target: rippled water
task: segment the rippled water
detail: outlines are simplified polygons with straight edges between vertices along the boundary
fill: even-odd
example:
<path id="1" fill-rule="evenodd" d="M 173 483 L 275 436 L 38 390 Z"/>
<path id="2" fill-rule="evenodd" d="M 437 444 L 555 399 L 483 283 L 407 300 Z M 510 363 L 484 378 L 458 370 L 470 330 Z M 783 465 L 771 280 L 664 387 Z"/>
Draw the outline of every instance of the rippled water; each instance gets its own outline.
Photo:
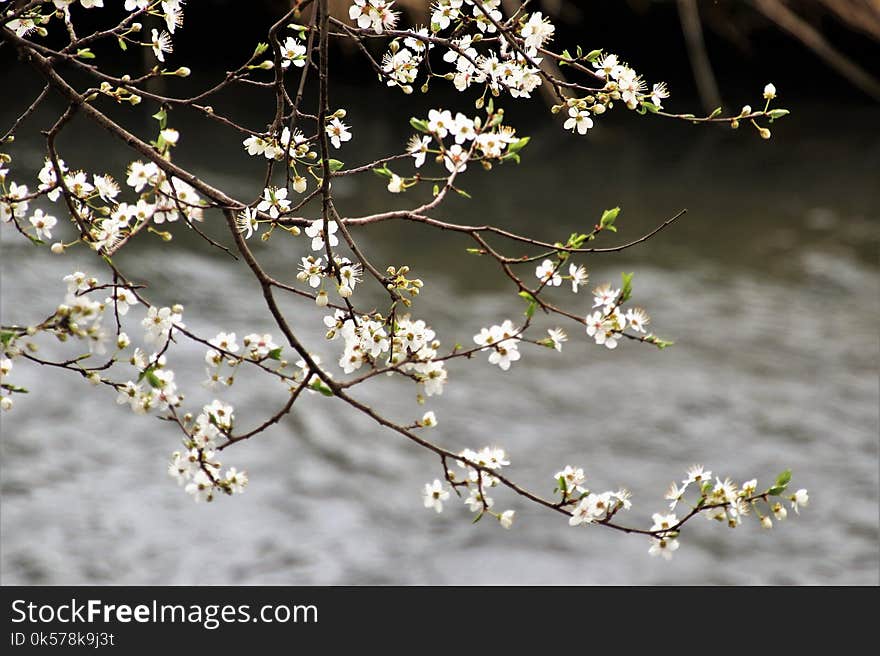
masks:
<path id="1" fill-rule="evenodd" d="M 736 532 L 710 522 L 696 521 L 670 564 L 648 557 L 646 541 L 596 528 L 571 530 L 563 519 L 500 491 L 494 495 L 499 507 L 517 509 L 516 529 L 508 532 L 489 520 L 471 526 L 466 510 L 453 503 L 440 517 L 421 507 L 420 486 L 441 474 L 438 460 L 328 398 L 310 396 L 278 427 L 223 455 L 252 476 L 246 495 L 196 506 L 166 476 L 164 466 L 179 437 L 164 423 L 134 416 L 114 404 L 112 393 L 17 361 L 13 381 L 34 390 L 2 418 L 2 575 L 4 583 L 230 584 L 499 583 L 647 584 L 764 583 L 877 584 L 878 580 L 878 389 L 880 294 L 878 259 L 880 141 L 868 122 L 871 112 L 852 109 L 834 136 L 820 131 L 819 115 L 804 107 L 771 141 L 641 121 L 613 120 L 573 146 L 558 130 L 539 130 L 521 166 L 472 175 L 467 186 L 475 200 L 454 199 L 443 216 L 491 222 L 558 239 L 591 222 L 601 208 L 622 204 L 621 232 L 608 243 L 632 239 L 684 206 L 691 211 L 682 222 L 636 250 L 587 260 L 593 282 L 618 279 L 621 270 L 635 270 L 636 301 L 650 310 L 655 331 L 678 342 L 665 352 L 627 342 L 613 354 L 588 342 L 572 323 L 564 355 L 529 349 L 507 374 L 478 360 L 451 364 L 448 390 L 428 403 L 441 420 L 431 436 L 449 448 L 502 444 L 511 456 L 510 476 L 549 496 L 554 472 L 565 463 L 581 464 L 594 488 L 630 487 L 635 497 L 628 521 L 643 524 L 663 506 L 663 491 L 693 461 L 740 480 L 754 476 L 763 484 L 786 466 L 795 470 L 794 486 L 810 488 L 811 505 L 800 517 L 763 532 L 752 520 Z M 481 326 L 520 314 L 523 306 L 486 261 L 464 255 L 465 240 L 395 224 L 362 234 L 363 245 L 377 264 L 408 264 L 428 283 L 415 313 L 429 320 L 445 344 L 468 343 Z M 202 333 L 271 331 L 257 287 L 243 266 L 184 236 L 185 249 L 150 243 L 120 259 L 135 279 L 147 278 L 155 302 L 184 301 L 188 326 Z M 48 313 L 63 295 L 62 276 L 73 270 L 100 271 L 85 252 L 59 258 L 37 251 L 3 228 L 2 321 L 33 322 Z M 247 198 L 260 183 L 238 174 L 238 146 L 206 140 L 188 151 L 186 129 L 179 154 L 211 181 Z M 264 379 L 243 376 L 229 396 L 241 425 L 251 425 L 284 402 L 284 392 Z M 356 389 L 357 396 L 402 421 L 422 415 L 411 387 L 386 380 Z M 393 150 L 406 139 L 363 110 L 349 115 L 356 132 L 349 158 Z M 389 200 L 377 178 L 335 181 L 341 207 L 348 214 L 366 212 Z M 171 358 L 193 403 L 201 402 L 202 349 L 182 340 Z M 83 127 L 62 144 L 71 165 L 119 167 Z M 284 299 L 292 320 L 314 349 L 332 361 L 314 310 Z M 257 249 L 275 271 L 290 276 L 303 245 L 276 240 Z M 38 143 L 23 142 L 18 161 L 39 167 Z"/>

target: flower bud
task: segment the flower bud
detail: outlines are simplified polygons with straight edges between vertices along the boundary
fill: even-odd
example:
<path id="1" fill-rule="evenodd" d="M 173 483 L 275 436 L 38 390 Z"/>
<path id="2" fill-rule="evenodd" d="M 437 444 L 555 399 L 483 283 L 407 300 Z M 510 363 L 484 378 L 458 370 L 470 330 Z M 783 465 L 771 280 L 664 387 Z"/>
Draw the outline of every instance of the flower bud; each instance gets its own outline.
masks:
<path id="1" fill-rule="evenodd" d="M 3 396 L 0 399 L 0 408 L 4 411 L 10 411 L 13 406 L 13 399 L 9 396 Z"/>
<path id="2" fill-rule="evenodd" d="M 317 307 L 326 307 L 329 302 L 329 298 L 325 290 L 321 290 L 317 295 L 315 300 Z"/>
<path id="3" fill-rule="evenodd" d="M 56 242 L 51 245 L 50 249 L 51 253 L 58 255 L 64 253 L 64 245 L 60 242 Z"/>
<path id="4" fill-rule="evenodd" d="M 759 131 L 761 138 L 766 140 L 771 138 L 771 132 L 769 129 L 765 128 L 761 128 Z"/>
<path id="5" fill-rule="evenodd" d="M 769 516 L 764 516 L 760 519 L 762 528 L 767 529 L 771 529 L 772 527 L 772 521 Z"/>
<path id="6" fill-rule="evenodd" d="M 102 380 L 100 375 L 96 372 L 93 372 L 87 376 L 88 380 L 92 385 L 96 385 L 100 384 Z"/>
<path id="7" fill-rule="evenodd" d="M 772 508 L 773 513 L 777 521 L 782 521 L 786 519 L 787 515 L 787 511 L 785 507 L 780 502 L 776 502 Z"/>
<path id="8" fill-rule="evenodd" d="M 339 286 L 337 291 L 342 298 L 350 298 L 353 292 L 350 286 L 344 283 Z"/>
<path id="9" fill-rule="evenodd" d="M 773 100 L 776 96 L 776 87 L 772 83 L 768 83 L 764 88 L 763 97 L 768 100 Z"/>
<path id="10" fill-rule="evenodd" d="M 299 176 L 298 175 L 294 177 L 293 184 L 293 189 L 298 193 L 304 193 L 307 188 L 307 181 L 305 177 Z"/>

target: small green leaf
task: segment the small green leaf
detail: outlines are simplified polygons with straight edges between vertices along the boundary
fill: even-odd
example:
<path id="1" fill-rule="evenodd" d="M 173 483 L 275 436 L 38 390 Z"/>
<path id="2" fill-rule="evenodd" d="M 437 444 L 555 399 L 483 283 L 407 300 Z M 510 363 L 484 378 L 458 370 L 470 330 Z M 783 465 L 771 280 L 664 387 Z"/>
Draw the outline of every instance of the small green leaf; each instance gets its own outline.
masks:
<path id="1" fill-rule="evenodd" d="M 620 295 L 620 303 L 624 303 L 631 297 L 632 293 L 632 280 L 634 272 L 628 273 L 622 273 L 622 289 Z"/>
<path id="2" fill-rule="evenodd" d="M 537 308 L 537 302 L 530 302 L 524 314 L 528 319 L 532 318 Z"/>
<path id="3" fill-rule="evenodd" d="M 478 522 L 483 516 L 484 515 L 484 511 L 480 511 L 479 513 L 472 522 L 472 524 L 474 524 Z"/>
<path id="4" fill-rule="evenodd" d="M 656 113 L 660 111 L 660 108 L 656 105 L 648 101 L 643 100 L 641 103 L 641 106 L 652 113 Z"/>
<path id="5" fill-rule="evenodd" d="M 774 485 L 767 490 L 767 494 L 771 496 L 778 496 L 782 494 L 785 490 L 787 486 L 780 486 Z"/>
<path id="6" fill-rule="evenodd" d="M 652 344 L 656 346 L 661 350 L 662 350 L 670 346 L 674 345 L 674 341 L 665 340 L 652 334 L 649 334 L 643 339 L 647 342 Z"/>
<path id="7" fill-rule="evenodd" d="M 507 149 L 507 154 L 513 154 L 517 153 L 529 143 L 531 137 L 524 137 L 509 145 Z"/>
<path id="8" fill-rule="evenodd" d="M 4 384 L 0 384 L 0 387 L 14 393 L 30 393 L 27 389 L 19 386 L 7 383 L 2 383 Z"/>
<path id="9" fill-rule="evenodd" d="M 259 42 L 255 48 L 252 58 L 256 58 L 262 54 L 268 49 L 269 43 Z"/>
<path id="10" fill-rule="evenodd" d="M 471 199 L 472 197 L 469 193 L 462 189 L 456 188 L 455 189 L 456 193 L 466 198 Z"/>
<path id="11" fill-rule="evenodd" d="M 155 375 L 154 370 L 151 368 L 144 372 L 147 381 L 151 387 L 161 389 L 163 385 L 162 381 Z"/>
<path id="12" fill-rule="evenodd" d="M 123 39 L 122 38 L 118 38 L 118 44 L 121 50 L 126 51 L 127 49 L 127 45 Z"/>
<path id="13" fill-rule="evenodd" d="M 334 159 L 329 159 L 328 162 L 329 168 L 331 172 L 336 172 L 344 167 L 344 163 L 338 160 Z"/>
<path id="14" fill-rule="evenodd" d="M 712 112 L 708 117 L 710 119 L 714 118 L 718 116 L 723 112 L 722 107 L 718 106 L 720 107 L 715 108 Z"/>
<path id="15" fill-rule="evenodd" d="M 518 165 L 521 161 L 521 156 L 517 153 L 508 153 L 501 157 L 501 161 L 513 161 Z"/>
<path id="16" fill-rule="evenodd" d="M 792 473 L 790 469 L 788 469 L 779 474 L 774 485 L 784 487 L 790 482 L 792 477 Z"/>
<path id="17" fill-rule="evenodd" d="M 776 119 L 781 118 L 789 114 L 789 110 L 783 109 L 774 109 L 768 113 L 770 117 L 771 121 Z"/>
<path id="18" fill-rule="evenodd" d="M 410 125 L 415 129 L 421 132 L 426 133 L 430 132 L 427 121 L 413 117 L 410 120 Z"/>
<path id="19" fill-rule="evenodd" d="M 387 165 L 384 165 L 380 168 L 376 168 L 372 169 L 374 173 L 382 177 L 389 178 L 389 179 L 393 176 L 393 172 L 389 169 L 388 169 Z"/>
<path id="20" fill-rule="evenodd" d="M 267 354 L 267 358 L 275 360 L 281 360 L 282 347 L 277 348 L 272 350 Z"/>
<path id="21" fill-rule="evenodd" d="M 567 485 L 564 476 L 560 476 L 558 479 L 558 490 L 562 492 L 567 494 Z"/>
<path id="22" fill-rule="evenodd" d="M 4 346 L 8 346 L 9 344 L 16 335 L 16 333 L 9 331 L 0 331 L 0 342 Z"/>
<path id="23" fill-rule="evenodd" d="M 601 49 L 597 49 L 589 52 L 585 57 L 586 60 L 592 63 L 597 61 L 601 56 L 603 51 Z"/>
<path id="24" fill-rule="evenodd" d="M 316 379 L 309 386 L 309 388 L 322 394 L 325 396 L 331 397 L 334 396 L 333 391 L 322 382 Z"/>
<path id="25" fill-rule="evenodd" d="M 604 211 L 599 223 L 600 229 L 605 230 L 609 230 L 613 232 L 617 231 L 614 225 L 616 219 L 620 212 L 620 207 L 616 207 Z"/>
<path id="26" fill-rule="evenodd" d="M 90 49 L 87 48 L 83 49 L 79 49 L 76 54 L 76 57 L 84 59 L 95 59 L 96 56 Z"/>
<path id="27" fill-rule="evenodd" d="M 153 118 L 159 122 L 160 131 L 166 129 L 167 119 L 167 113 L 164 108 L 159 110 L 156 114 L 152 115 L 152 119 Z"/>
<path id="28" fill-rule="evenodd" d="M 436 196 L 439 194 L 439 185 L 435 184 L 433 187 L 433 195 Z"/>

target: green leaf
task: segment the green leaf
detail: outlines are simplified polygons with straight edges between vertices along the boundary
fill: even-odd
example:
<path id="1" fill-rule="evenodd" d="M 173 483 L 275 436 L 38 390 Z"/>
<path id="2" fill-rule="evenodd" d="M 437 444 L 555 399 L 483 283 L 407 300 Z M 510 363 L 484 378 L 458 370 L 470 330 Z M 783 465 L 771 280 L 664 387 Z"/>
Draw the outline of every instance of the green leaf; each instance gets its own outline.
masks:
<path id="1" fill-rule="evenodd" d="M 652 113 L 656 113 L 660 111 L 660 108 L 656 105 L 648 101 L 643 100 L 640 105 Z"/>
<path id="2" fill-rule="evenodd" d="M 652 334 L 649 334 L 644 338 L 646 342 L 650 343 L 662 350 L 670 346 L 674 345 L 674 341 L 665 340 L 659 337 Z"/>
<path id="3" fill-rule="evenodd" d="M 591 63 L 597 61 L 601 56 L 603 51 L 601 49 L 597 49 L 589 52 L 584 58 Z"/>
<path id="4" fill-rule="evenodd" d="M 159 110 L 156 114 L 152 115 L 152 119 L 153 118 L 159 122 L 160 131 L 166 129 L 167 119 L 167 113 L 164 108 Z"/>
<path id="5" fill-rule="evenodd" d="M 776 480 L 775 486 L 780 486 L 784 488 L 790 482 L 792 477 L 792 473 L 790 469 L 788 469 L 779 474 Z"/>
<path id="6" fill-rule="evenodd" d="M 480 511 L 479 513 L 472 522 L 472 524 L 474 524 L 478 522 L 483 516 L 484 515 L 484 511 Z"/>
<path id="7" fill-rule="evenodd" d="M 558 479 L 558 490 L 564 493 L 567 493 L 567 485 L 564 476 L 560 476 Z"/>
<path id="8" fill-rule="evenodd" d="M 76 57 L 84 59 L 95 59 L 96 56 L 90 49 L 87 48 L 83 49 L 79 49 L 76 54 Z"/>
<path id="9" fill-rule="evenodd" d="M 309 388 L 315 391 L 319 392 L 325 396 L 331 397 L 334 396 L 333 391 L 322 382 L 320 380 L 316 380 L 310 384 Z"/>
<path id="10" fill-rule="evenodd" d="M 270 44 L 263 42 L 259 42 L 255 48 L 252 58 L 256 58 L 265 52 L 268 48 Z"/>
<path id="11" fill-rule="evenodd" d="M 376 168 L 372 169 L 374 173 L 382 177 L 389 178 L 389 179 L 393 176 L 393 172 L 389 169 L 388 169 L 387 165 L 384 165 L 380 168 Z"/>
<path id="12" fill-rule="evenodd" d="M 163 385 L 162 381 L 155 375 L 154 370 L 151 368 L 144 372 L 147 381 L 151 387 L 161 389 Z"/>
<path id="13" fill-rule="evenodd" d="M 767 494 L 771 496 L 778 496 L 782 494 L 785 490 L 787 486 L 778 486 L 774 485 L 767 490 Z"/>
<path id="14" fill-rule="evenodd" d="M 509 145 L 507 149 L 507 153 L 508 155 L 517 153 L 529 143 L 531 137 L 524 137 Z"/>
<path id="15" fill-rule="evenodd" d="M 718 106 L 720 107 L 715 108 L 712 112 L 708 117 L 710 119 L 714 118 L 721 114 L 723 110 L 722 111 L 722 107 Z"/>
<path id="16" fill-rule="evenodd" d="M 0 331 L 0 342 L 4 346 L 8 346 L 9 344 L 16 335 L 16 333 L 9 331 Z"/>
<path id="17" fill-rule="evenodd" d="M 528 319 L 532 318 L 537 308 L 537 302 L 530 302 L 524 314 Z"/>
<path id="18" fill-rule="evenodd" d="M 517 153 L 509 153 L 501 157 L 501 161 L 513 161 L 518 165 L 521 161 L 520 155 Z"/>
<path id="19" fill-rule="evenodd" d="M 620 207 L 616 207 L 604 211 L 599 223 L 600 229 L 605 230 L 609 230 L 613 232 L 618 231 L 614 225 L 616 219 L 620 212 Z"/>
<path id="20" fill-rule="evenodd" d="M 439 185 L 435 184 L 433 187 L 433 195 L 436 196 L 439 194 Z"/>
<path id="21" fill-rule="evenodd" d="M 268 353 L 267 358 L 275 360 L 281 360 L 282 347 L 277 348 L 272 350 Z"/>
<path id="22" fill-rule="evenodd" d="M 121 50 L 126 51 L 127 49 L 127 45 L 123 39 L 122 38 L 118 38 L 118 44 Z"/>
<path id="23" fill-rule="evenodd" d="M 469 193 L 462 189 L 456 188 L 455 189 L 456 193 L 466 198 L 471 199 L 472 197 Z"/>
<path id="24" fill-rule="evenodd" d="M 329 168 L 331 172 L 336 172 L 344 167 L 344 163 L 338 160 L 334 159 L 329 159 L 328 162 Z"/>
<path id="25" fill-rule="evenodd" d="M 776 119 L 781 118 L 789 114 L 789 110 L 783 109 L 774 109 L 768 113 L 770 117 L 771 121 Z"/>
<path id="26" fill-rule="evenodd" d="M 19 386 L 7 383 L 2 383 L 4 384 L 0 384 L 0 387 L 14 393 L 30 393 L 27 389 Z"/>
<path id="27" fill-rule="evenodd" d="M 410 125 L 415 129 L 421 132 L 426 133 L 430 132 L 427 121 L 413 117 L 410 120 Z"/>
<path id="28" fill-rule="evenodd" d="M 622 282 L 623 284 L 620 297 L 620 303 L 626 302 L 631 297 L 632 293 L 632 280 L 634 272 L 628 273 L 622 273 Z"/>

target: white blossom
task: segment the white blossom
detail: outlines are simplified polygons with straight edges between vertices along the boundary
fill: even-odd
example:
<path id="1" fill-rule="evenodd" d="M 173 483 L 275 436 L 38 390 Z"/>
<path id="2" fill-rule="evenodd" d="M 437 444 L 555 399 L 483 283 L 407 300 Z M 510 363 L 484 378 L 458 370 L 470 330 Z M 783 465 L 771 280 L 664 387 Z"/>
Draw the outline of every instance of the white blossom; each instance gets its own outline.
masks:
<path id="1" fill-rule="evenodd" d="M 443 501 L 449 498 L 449 492 L 444 487 L 439 479 L 435 479 L 432 484 L 425 484 L 423 494 L 424 508 L 432 508 L 438 513 L 442 512 L 443 506 Z"/>

